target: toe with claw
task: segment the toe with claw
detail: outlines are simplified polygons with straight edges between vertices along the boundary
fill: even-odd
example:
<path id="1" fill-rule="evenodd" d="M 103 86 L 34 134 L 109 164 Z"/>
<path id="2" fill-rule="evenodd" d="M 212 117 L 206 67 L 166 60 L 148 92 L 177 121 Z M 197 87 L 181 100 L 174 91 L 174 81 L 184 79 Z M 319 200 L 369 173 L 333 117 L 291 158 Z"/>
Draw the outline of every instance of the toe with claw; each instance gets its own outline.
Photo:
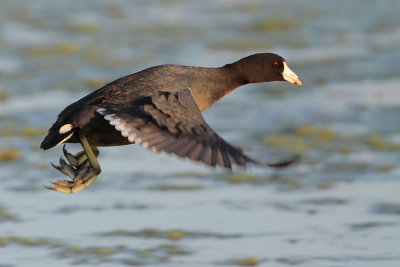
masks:
<path id="1" fill-rule="evenodd" d="M 77 154 L 73 155 L 67 151 L 64 144 L 63 153 L 66 160 L 60 158 L 59 162 L 59 166 L 52 164 L 52 166 L 65 175 L 72 179 L 70 180 L 59 180 L 52 182 L 53 186 L 45 186 L 46 188 L 60 192 L 65 193 L 74 193 L 82 190 L 88 187 L 93 181 L 101 171 L 100 167 L 97 161 L 97 157 L 99 153 L 98 149 L 90 146 L 87 142 L 85 138 L 81 138 L 82 144 L 84 151 L 76 153 Z"/>
<path id="2" fill-rule="evenodd" d="M 74 193 L 82 190 L 88 187 L 98 175 L 94 170 L 93 168 L 87 167 L 83 167 L 85 168 L 77 169 L 76 171 L 76 175 L 73 179 L 72 181 L 66 180 L 59 180 L 55 182 L 52 182 L 53 186 L 45 186 L 46 188 L 60 192 L 65 193 Z"/>

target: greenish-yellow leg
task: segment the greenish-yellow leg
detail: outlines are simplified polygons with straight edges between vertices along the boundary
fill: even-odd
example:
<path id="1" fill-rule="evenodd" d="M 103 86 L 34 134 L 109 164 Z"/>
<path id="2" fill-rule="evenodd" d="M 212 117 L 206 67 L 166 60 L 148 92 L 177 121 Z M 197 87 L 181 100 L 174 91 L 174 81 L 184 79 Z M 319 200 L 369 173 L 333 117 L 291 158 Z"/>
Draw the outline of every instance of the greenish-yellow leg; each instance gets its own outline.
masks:
<path id="1" fill-rule="evenodd" d="M 79 134 L 80 141 L 84 151 L 78 153 L 74 155 L 70 154 L 66 149 L 64 144 L 63 152 L 68 162 L 68 164 L 64 159 L 60 158 L 60 166 L 51 165 L 55 168 L 72 179 L 73 180 L 60 180 L 53 182 L 53 186 L 49 187 L 45 187 L 59 192 L 66 193 L 74 193 L 82 190 L 88 187 L 93 181 L 101 171 L 101 169 L 97 159 L 99 152 L 97 148 L 90 145 L 85 136 L 81 134 Z"/>

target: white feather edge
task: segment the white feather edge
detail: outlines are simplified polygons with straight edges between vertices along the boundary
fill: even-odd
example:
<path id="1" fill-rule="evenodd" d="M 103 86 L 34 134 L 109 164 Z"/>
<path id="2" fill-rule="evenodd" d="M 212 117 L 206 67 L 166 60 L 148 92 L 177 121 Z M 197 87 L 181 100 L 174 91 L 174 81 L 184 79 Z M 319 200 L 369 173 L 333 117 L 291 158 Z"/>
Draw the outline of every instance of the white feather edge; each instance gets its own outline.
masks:
<path id="1" fill-rule="evenodd" d="M 127 137 L 128 139 L 131 143 L 135 142 L 137 144 L 142 144 L 144 148 L 148 149 L 149 148 L 151 147 L 148 142 L 142 142 L 142 138 L 137 138 L 135 133 L 131 131 L 133 130 L 125 127 L 126 123 L 120 118 L 119 118 L 114 114 L 106 114 L 107 109 L 101 108 L 95 110 L 105 118 L 110 124 L 110 125 L 114 126 L 116 130 L 120 131 L 122 136 Z M 153 146 L 152 148 L 154 152 L 160 151 Z"/>
<path id="2" fill-rule="evenodd" d="M 104 119 L 108 121 L 110 125 L 114 126 L 116 130 L 121 132 L 121 135 L 128 138 L 129 142 L 134 143 L 135 141 L 136 134 L 132 132 L 130 128 L 124 127 L 127 125 L 126 124 L 122 119 L 118 117 L 114 114 L 106 114 L 107 109 L 102 108 L 95 110 L 104 117 Z"/>
<path id="3" fill-rule="evenodd" d="M 116 130 L 120 131 L 121 133 L 124 137 L 128 137 L 128 140 L 133 143 L 134 141 L 138 144 L 142 144 L 144 148 L 150 148 L 149 143 L 147 142 L 142 142 L 142 138 L 136 138 L 136 134 L 132 132 L 130 132 L 130 129 L 126 129 L 125 127 L 126 123 L 119 118 L 114 114 L 107 114 L 105 113 L 107 110 L 103 108 L 100 108 L 95 111 L 97 112 L 101 115 L 107 120 L 109 121 L 110 125 L 114 126 Z M 154 152 L 158 152 L 159 150 L 158 151 L 155 147 L 151 147 Z M 67 140 L 70 136 L 66 138 Z M 115 121 L 114 122 L 114 123 L 111 122 Z"/>

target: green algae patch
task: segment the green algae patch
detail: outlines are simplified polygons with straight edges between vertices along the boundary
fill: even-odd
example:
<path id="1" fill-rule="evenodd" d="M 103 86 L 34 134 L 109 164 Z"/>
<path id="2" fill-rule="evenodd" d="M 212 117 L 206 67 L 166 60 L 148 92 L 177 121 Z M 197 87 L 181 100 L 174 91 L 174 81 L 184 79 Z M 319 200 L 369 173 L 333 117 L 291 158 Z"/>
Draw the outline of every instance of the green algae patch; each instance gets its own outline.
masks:
<path id="1" fill-rule="evenodd" d="M 223 179 L 229 182 L 229 183 L 238 184 L 244 183 L 251 184 L 257 184 L 261 182 L 261 178 L 257 176 L 249 174 L 241 173 L 236 173 L 238 174 L 234 174 L 227 176 L 223 176 Z"/>
<path id="2" fill-rule="evenodd" d="M 166 184 L 157 184 L 157 185 L 150 187 L 149 190 L 168 191 L 193 191 L 200 190 L 204 189 L 204 187 L 199 185 L 184 185 Z"/>
<path id="3" fill-rule="evenodd" d="M 149 265 L 153 265 L 156 263 L 164 263 L 169 262 L 170 259 L 177 257 L 191 254 L 191 252 L 187 250 L 183 249 L 175 244 L 171 244 L 161 244 L 155 247 L 136 251 L 135 255 L 137 258 L 130 259 L 126 259 L 122 261 L 125 265 L 134 266 Z"/>
<path id="4" fill-rule="evenodd" d="M 202 179 L 207 177 L 207 175 L 199 172 L 189 171 L 185 172 L 178 172 L 171 175 L 168 175 L 167 178 L 188 178 L 186 177 Z"/>
<path id="5" fill-rule="evenodd" d="M 383 165 L 376 167 L 375 171 L 376 170 L 378 172 L 389 172 L 395 169 L 397 167 L 393 165 L 385 164 L 387 165 Z"/>
<path id="6" fill-rule="evenodd" d="M 399 151 L 400 149 L 400 144 L 396 144 L 392 143 L 380 136 L 368 136 L 365 140 L 366 145 L 375 150 L 382 151 Z"/>
<path id="7" fill-rule="evenodd" d="M 316 133 L 316 129 L 312 125 L 306 124 L 301 126 L 296 129 L 295 130 L 294 132 L 299 135 L 306 136 L 311 136 L 315 134 Z"/>
<path id="8" fill-rule="evenodd" d="M 151 207 L 145 204 L 129 204 L 117 203 L 112 207 L 115 209 L 127 209 L 144 210 L 149 208 Z"/>
<path id="9" fill-rule="evenodd" d="M 0 102 L 6 102 L 9 98 L 9 92 L 7 90 L 1 89 L 0 92 Z"/>
<path id="10" fill-rule="evenodd" d="M 335 139 L 340 135 L 335 131 L 331 129 L 327 128 L 321 128 L 323 129 L 319 129 L 314 136 L 315 136 L 316 140 L 322 143 L 333 141 Z"/>
<path id="11" fill-rule="evenodd" d="M 278 185 L 278 189 L 285 192 L 294 191 L 302 189 L 305 187 L 305 184 L 300 181 L 296 178 L 288 177 L 284 177 L 280 179 L 280 183 Z"/>
<path id="12" fill-rule="evenodd" d="M 72 26 L 72 30 L 77 32 L 80 33 L 88 34 L 97 32 L 99 29 L 99 24 L 95 22 L 81 22 L 83 23 L 76 24 Z"/>
<path id="13" fill-rule="evenodd" d="M 303 138 L 295 136 L 292 136 L 280 134 L 274 134 L 276 135 L 272 135 L 262 136 L 261 141 L 265 144 L 273 147 L 284 148 L 292 153 L 299 153 L 303 154 L 307 152 L 309 148 L 306 142 Z"/>
<path id="14" fill-rule="evenodd" d="M 294 133 L 301 136 L 305 137 L 309 137 L 314 143 L 324 144 L 324 143 L 332 141 L 338 137 L 339 135 L 337 132 L 332 129 L 328 128 L 324 128 L 316 129 L 314 126 L 307 124 L 299 127 L 294 130 Z"/>
<path id="15" fill-rule="evenodd" d="M 301 203 L 307 204 L 316 205 L 339 205 L 348 204 L 348 200 L 340 198 L 316 198 L 314 199 L 306 200 Z"/>
<path id="16" fill-rule="evenodd" d="M 165 262 L 172 258 L 172 257 L 191 254 L 192 253 L 174 244 L 161 244 L 154 247 L 140 250 L 127 248 L 126 246 L 122 245 L 111 247 L 101 247 L 91 246 L 87 247 L 79 246 L 53 246 L 53 249 L 57 251 L 56 255 L 61 258 L 66 258 L 73 259 L 75 264 L 88 263 L 119 263 L 123 263 L 126 265 L 138 266 L 137 265 L 153 264 L 156 262 Z M 130 255 L 133 257 L 124 259 L 125 255 Z"/>
<path id="17" fill-rule="evenodd" d="M 300 263 L 304 261 L 302 260 L 297 260 L 285 257 L 281 257 L 276 259 L 277 262 L 286 264 L 291 265 L 299 264 Z"/>
<path id="18" fill-rule="evenodd" d="M 52 247 L 55 248 L 65 247 L 67 245 L 63 243 L 56 242 L 52 244 Z"/>
<path id="19" fill-rule="evenodd" d="M 45 135 L 47 133 L 47 129 L 35 127 L 30 126 L 28 127 L 22 128 L 20 131 L 20 135 L 24 137 L 39 137 Z"/>
<path id="20" fill-rule="evenodd" d="M 52 47 L 51 46 L 52 51 L 57 54 L 63 54 L 68 55 L 77 53 L 79 49 L 78 45 L 74 43 L 64 43 L 56 45 Z"/>
<path id="21" fill-rule="evenodd" d="M 16 220 L 15 216 L 8 211 L 5 207 L 0 206 L 0 222 L 9 221 L 11 221 Z"/>
<path id="22" fill-rule="evenodd" d="M 396 203 L 392 203 L 387 202 L 383 203 L 379 203 L 375 205 L 372 207 L 372 211 L 377 214 L 381 214 L 388 215 L 388 214 L 395 215 L 400 215 L 400 204 Z"/>
<path id="23" fill-rule="evenodd" d="M 211 49 L 222 50 L 242 51 L 249 50 L 265 50 L 270 47 L 272 46 L 272 44 L 268 44 L 268 42 L 264 41 L 265 40 L 261 41 L 253 40 L 254 41 L 235 39 L 231 39 L 233 40 L 215 40 L 215 42 L 208 45 Z"/>
<path id="24" fill-rule="evenodd" d="M 224 5 L 221 7 L 216 6 L 213 10 L 214 12 L 218 12 L 219 15 L 222 12 L 240 12 L 253 13 L 261 10 L 264 6 L 264 4 L 258 2 L 248 1 L 241 1 L 231 5 Z"/>
<path id="25" fill-rule="evenodd" d="M 65 55 L 70 55 L 75 54 L 80 50 L 79 46 L 75 43 L 70 42 L 67 42 L 58 44 L 54 45 L 46 46 L 41 46 L 30 48 L 26 50 L 26 55 L 32 57 L 44 57 L 48 56 Z"/>
<path id="26" fill-rule="evenodd" d="M 181 239 L 185 237 L 186 233 L 185 231 L 180 229 L 166 230 L 159 230 L 151 228 L 147 228 L 140 231 L 132 231 L 118 230 L 111 232 L 105 234 L 105 235 L 118 236 L 131 236 L 147 238 L 162 238 L 171 240 L 176 241 Z"/>
<path id="27" fill-rule="evenodd" d="M 5 246 L 9 244 L 20 245 L 20 246 L 29 247 L 31 247 L 52 246 L 53 242 L 53 241 L 47 238 L 35 238 L 27 237 L 19 236 L 21 237 L 13 236 L 0 236 L 0 246 Z"/>
<path id="28" fill-rule="evenodd" d="M 336 150 L 338 153 L 346 155 L 351 153 L 354 149 L 354 144 L 349 142 L 344 141 L 346 142 L 343 144 L 339 144 L 336 148 Z"/>
<path id="29" fill-rule="evenodd" d="M 121 229 L 110 232 L 104 233 L 101 235 L 110 236 L 123 236 L 130 237 L 153 238 L 158 238 L 165 239 L 173 241 L 178 241 L 184 238 L 237 238 L 242 235 L 236 234 L 227 234 L 208 232 L 201 232 L 187 231 L 180 229 L 164 230 L 160 230 L 152 228 L 148 228 L 138 231 L 130 231 Z"/>
<path id="30" fill-rule="evenodd" d="M 371 168 L 373 171 L 369 162 L 349 162 L 343 161 L 345 162 L 329 163 L 324 166 L 324 170 L 327 172 L 340 172 L 338 171 L 345 173 L 365 173 L 371 171 Z"/>
<path id="31" fill-rule="evenodd" d="M 188 28 L 182 25 L 178 24 L 174 25 L 160 24 L 150 24 L 144 27 L 144 31 L 148 33 L 155 34 L 162 36 L 177 37 L 181 36 L 187 33 L 188 32 Z"/>
<path id="32" fill-rule="evenodd" d="M 137 260 L 124 260 L 121 262 L 125 265 L 130 266 L 142 266 L 146 264 L 142 262 Z"/>
<path id="33" fill-rule="evenodd" d="M 6 237 L 0 236 L 0 247 L 3 247 L 7 245 L 11 240 L 9 237 Z"/>
<path id="34" fill-rule="evenodd" d="M 107 12 L 112 18 L 122 20 L 120 19 L 125 19 L 129 17 L 124 7 L 119 5 L 118 3 L 108 2 L 107 5 Z"/>
<path id="35" fill-rule="evenodd" d="M 290 133 L 285 132 L 283 133 L 279 133 L 263 136 L 260 139 L 263 143 L 270 147 L 282 149 L 290 153 L 295 153 L 305 155 L 315 151 L 318 152 L 324 151 L 323 152 L 331 151 L 332 152 L 346 154 L 351 152 L 353 148 L 353 143 L 346 138 L 341 136 L 337 131 L 329 128 L 317 128 L 309 124 L 305 124 L 293 129 Z"/>
<path id="36" fill-rule="evenodd" d="M 37 169 L 42 170 L 46 170 L 50 168 L 50 165 L 46 162 L 47 163 L 43 162 L 42 162 L 40 163 L 34 164 L 34 167 Z"/>
<path id="37" fill-rule="evenodd" d="M 247 258 L 237 259 L 230 262 L 230 264 L 238 266 L 258 266 L 259 264 L 263 262 L 264 261 L 258 258 L 253 257 L 249 257 Z"/>
<path id="38" fill-rule="evenodd" d="M 247 29 L 253 32 L 264 32 L 279 31 L 294 30 L 299 28 L 300 26 L 299 22 L 295 20 L 276 18 L 269 18 L 269 19 L 258 21 L 248 24 Z"/>
<path id="39" fill-rule="evenodd" d="M 96 90 L 102 87 L 108 82 L 107 80 L 103 78 L 93 77 L 94 78 L 89 78 L 86 82 L 87 85 L 90 89 L 95 90 Z"/>
<path id="40" fill-rule="evenodd" d="M 24 237 L 19 237 L 14 239 L 15 242 L 21 245 L 28 246 L 42 246 L 50 244 L 50 240 L 46 238 L 35 239 Z"/>
<path id="41" fill-rule="evenodd" d="M 163 244 L 158 247 L 158 248 L 165 251 L 166 254 L 170 256 L 179 255 L 186 255 L 190 254 L 190 252 L 186 250 L 182 249 L 179 247 L 173 244 Z"/>
<path id="42" fill-rule="evenodd" d="M 368 230 L 372 228 L 383 227 L 389 227 L 398 226 L 399 224 L 400 223 L 390 222 L 379 222 L 374 221 L 370 222 L 366 222 L 353 224 L 349 225 L 350 229 L 353 230 L 359 230 L 357 231 L 364 230 Z"/>
<path id="43" fill-rule="evenodd" d="M 225 175 L 227 174 L 218 175 L 217 178 L 221 180 L 230 184 L 237 185 L 251 185 L 255 186 L 260 185 L 265 185 L 272 184 L 277 185 L 279 190 L 284 191 L 290 191 L 299 189 L 304 188 L 304 184 L 300 181 L 298 177 L 288 177 L 284 176 L 272 175 L 261 176 L 243 173 L 236 173 L 238 174 Z"/>
<path id="44" fill-rule="evenodd" d="M 0 129 L 0 137 L 12 137 L 17 136 L 31 138 L 41 137 L 47 133 L 47 129 L 33 126 L 29 126 L 19 127 L 12 125 L 8 125 L 3 127 Z"/>
<path id="45" fill-rule="evenodd" d="M 388 141 L 380 137 L 376 136 L 372 136 L 368 138 L 367 137 L 366 141 L 368 145 L 375 149 L 380 150 L 388 150 L 390 147 L 390 145 Z"/>
<path id="46" fill-rule="evenodd" d="M 319 190 L 328 190 L 332 188 L 333 187 L 333 183 L 331 182 L 320 182 L 322 183 L 318 183 L 316 187 Z"/>
<path id="47" fill-rule="evenodd" d="M 94 248 L 92 249 L 91 250 L 91 254 L 98 255 L 110 255 L 114 254 L 118 252 L 116 249 L 108 248 Z"/>
<path id="48" fill-rule="evenodd" d="M 64 247 L 66 246 L 61 246 L 62 249 L 57 252 L 58 256 L 62 258 L 66 258 L 73 257 L 71 258 L 81 257 L 76 259 L 81 260 L 85 260 L 85 259 L 89 260 L 93 258 L 93 259 L 100 260 L 104 260 L 111 256 L 120 252 L 122 250 L 116 247 L 90 247 L 72 246 Z"/>
<path id="49" fill-rule="evenodd" d="M 12 161 L 16 161 L 21 159 L 22 158 L 22 154 L 19 149 L 13 148 L 7 148 L 9 149 L 1 150 L 0 151 L 0 161 L 5 161 L 7 162 Z"/>
<path id="50" fill-rule="evenodd" d="M 7 125 L 0 128 L 0 137 L 6 137 L 15 135 L 16 131 L 17 131 L 15 126 L 13 125 Z"/>
<path id="51" fill-rule="evenodd" d="M 150 250 L 141 250 L 136 252 L 136 256 L 138 256 L 140 258 L 147 258 L 151 257 L 152 253 L 152 251 Z"/>
<path id="52" fill-rule="evenodd" d="M 72 247 L 68 247 L 66 250 L 66 252 L 70 253 L 74 253 L 81 254 L 85 253 L 85 249 L 81 247 L 75 246 L 70 246 Z"/>
<path id="53" fill-rule="evenodd" d="M 173 240 L 178 240 L 182 239 L 185 235 L 185 232 L 182 230 L 176 229 L 178 230 L 172 230 L 167 233 L 167 235 L 168 239 Z"/>

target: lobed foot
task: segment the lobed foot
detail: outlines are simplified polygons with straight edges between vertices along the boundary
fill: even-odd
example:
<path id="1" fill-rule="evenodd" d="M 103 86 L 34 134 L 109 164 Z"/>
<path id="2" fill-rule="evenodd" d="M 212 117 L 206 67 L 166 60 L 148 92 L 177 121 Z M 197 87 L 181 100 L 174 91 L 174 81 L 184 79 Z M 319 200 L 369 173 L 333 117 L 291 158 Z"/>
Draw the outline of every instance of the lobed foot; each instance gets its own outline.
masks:
<path id="1" fill-rule="evenodd" d="M 64 155 L 68 163 L 61 157 L 59 161 L 59 166 L 52 164 L 52 166 L 65 175 L 72 179 L 70 180 L 59 180 L 55 182 L 52 182 L 53 186 L 45 186 L 46 188 L 60 192 L 65 193 L 74 193 L 82 190 L 86 188 L 90 185 L 100 172 L 100 168 L 96 168 L 92 166 L 85 152 L 79 152 L 74 155 L 70 154 L 66 149 L 64 144 L 63 151 Z M 93 153 L 96 158 L 99 154 L 98 149 L 92 147 Z"/>
<path id="2" fill-rule="evenodd" d="M 64 193 L 74 193 L 82 190 L 88 187 L 93 181 L 97 176 L 98 174 L 93 168 L 89 167 L 84 167 L 84 168 L 77 170 L 77 174 L 76 176 L 71 178 L 72 180 L 73 181 L 65 180 L 59 180 L 55 182 L 52 182 L 53 186 L 44 186 L 48 189 L 49 189 Z"/>

